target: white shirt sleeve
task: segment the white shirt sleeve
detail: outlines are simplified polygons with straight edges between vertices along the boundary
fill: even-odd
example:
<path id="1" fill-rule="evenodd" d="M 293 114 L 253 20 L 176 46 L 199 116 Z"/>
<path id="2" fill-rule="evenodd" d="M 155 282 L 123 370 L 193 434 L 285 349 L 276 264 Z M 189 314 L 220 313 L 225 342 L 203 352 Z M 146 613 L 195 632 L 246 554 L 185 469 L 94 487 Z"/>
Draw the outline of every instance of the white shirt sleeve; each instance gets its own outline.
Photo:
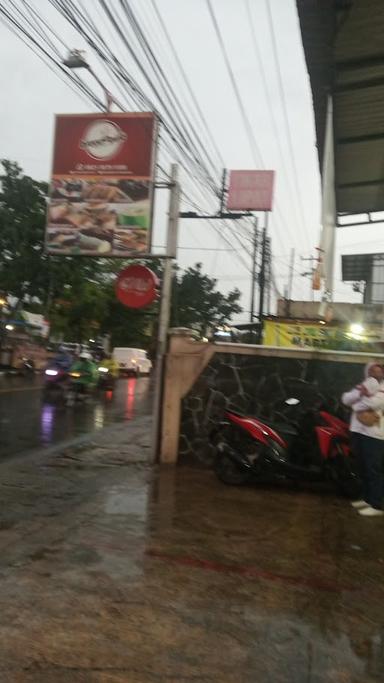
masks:
<path id="1" fill-rule="evenodd" d="M 347 392 L 343 393 L 341 398 L 343 405 L 351 407 L 352 405 L 353 407 L 356 402 L 360 401 L 361 397 L 360 390 L 355 387 L 355 388 Z M 384 398 L 384 393 L 383 396 Z"/>

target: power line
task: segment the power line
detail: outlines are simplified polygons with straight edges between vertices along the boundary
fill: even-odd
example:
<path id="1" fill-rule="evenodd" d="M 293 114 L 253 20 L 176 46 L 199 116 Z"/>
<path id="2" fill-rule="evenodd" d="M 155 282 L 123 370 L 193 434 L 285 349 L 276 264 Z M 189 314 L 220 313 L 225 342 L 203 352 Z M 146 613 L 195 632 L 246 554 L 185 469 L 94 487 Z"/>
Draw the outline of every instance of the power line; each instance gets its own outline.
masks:
<path id="1" fill-rule="evenodd" d="M 265 0 L 269 27 L 271 35 L 274 59 L 278 80 L 279 91 L 284 117 L 285 126 L 288 142 L 294 181 L 300 214 L 300 218 L 303 226 L 305 235 L 307 235 L 303 207 L 301 197 L 301 191 L 299 181 L 293 145 L 290 125 L 289 121 L 286 101 L 283 80 L 280 65 L 277 43 L 274 28 L 271 4 L 271 0 Z"/>
<path id="2" fill-rule="evenodd" d="M 93 36 L 84 31 L 84 19 L 82 15 L 81 24 L 71 12 L 77 11 L 76 6 L 69 0 L 64 3 L 59 0 L 51 0 L 51 4 L 82 34 L 100 59 L 112 72 L 119 82 L 128 83 L 133 92 L 134 97 L 138 100 L 141 105 L 147 106 L 148 99 L 136 82 L 127 73 L 125 69 L 114 56 L 110 51 L 108 56 L 103 49 L 102 39 L 99 32 Z M 99 109 L 103 109 L 103 105 L 100 101 L 78 76 L 74 77 L 72 73 L 68 73 L 62 66 L 60 62 L 49 53 L 48 49 L 42 48 L 42 44 L 46 44 L 58 57 L 59 53 L 50 39 L 46 40 L 46 30 L 51 30 L 46 21 L 43 25 L 34 20 L 32 28 L 30 20 L 24 14 L 23 18 L 27 26 L 27 31 L 18 21 L 12 28 L 17 30 L 17 35 L 32 44 L 28 45 L 37 53 L 40 49 L 44 54 L 45 58 L 49 60 L 52 64 L 58 70 L 93 101 Z M 185 158 L 184 167 L 191 179 L 190 164 L 191 160 L 190 155 L 186 156 L 182 141 L 172 132 L 167 124 L 163 122 L 167 132 L 174 144 L 178 147 L 181 157 Z M 202 196 L 208 194 L 208 187 L 202 186 L 200 173 L 204 171 L 200 160 L 196 154 L 196 169 L 199 175 L 195 178 L 198 184 L 196 189 Z M 229 240 L 212 221 L 210 224 L 223 241 L 227 243 L 241 261 L 242 265 L 248 268 L 247 264 Z M 242 249 L 247 250 L 240 238 L 234 234 Z M 94 30 L 95 26 L 88 20 L 88 29 Z M 32 33 L 33 28 L 41 41 L 39 43 Z M 10 19 L 3 7 L 3 14 Z M 160 169 L 165 173 L 164 169 L 160 165 Z M 124 105 L 119 105 L 122 110 Z M 22 11 L 18 10 L 20 16 Z"/>
<path id="3" fill-rule="evenodd" d="M 258 65 L 264 91 L 265 99 L 269 112 L 269 119 L 271 122 L 274 136 L 282 163 L 285 180 L 288 187 L 291 187 L 290 176 L 288 173 L 282 145 L 279 127 L 277 124 L 274 107 L 272 105 L 269 93 L 268 85 L 264 67 L 258 43 L 254 22 L 250 6 L 250 0 L 245 0 L 245 4 L 248 22 L 257 63 Z M 304 229 L 305 237 L 309 245 L 308 235 Z M 291 194 L 294 195 L 294 190 Z"/>
<path id="4" fill-rule="evenodd" d="M 182 63 L 175 48 L 165 23 L 162 18 L 157 6 L 155 0 L 151 0 L 153 9 L 165 35 L 173 56 L 179 69 L 186 87 L 194 104 L 203 126 L 208 136 L 220 162 L 223 168 L 225 167 L 225 163 L 221 154 L 217 146 L 198 101 L 194 93 Z"/>
<path id="5" fill-rule="evenodd" d="M 260 163 L 260 167 L 265 167 L 262 155 L 254 136 L 252 127 L 248 118 L 234 74 L 230 62 L 221 33 L 212 5 L 211 0 L 206 0 L 208 9 L 221 50 L 222 54 L 238 105 L 251 149 L 253 160 L 256 166 Z M 280 214 L 279 208 L 276 206 L 276 211 Z M 290 230 L 290 226 L 288 223 L 288 230 Z"/>
<path id="6" fill-rule="evenodd" d="M 254 138 L 252 128 L 245 109 L 230 62 L 220 30 L 212 5 L 211 0 L 206 0 L 209 12 L 221 50 L 232 85 L 240 112 L 252 152 L 253 159 L 256 166 L 260 163 L 262 164 L 262 155 Z"/>

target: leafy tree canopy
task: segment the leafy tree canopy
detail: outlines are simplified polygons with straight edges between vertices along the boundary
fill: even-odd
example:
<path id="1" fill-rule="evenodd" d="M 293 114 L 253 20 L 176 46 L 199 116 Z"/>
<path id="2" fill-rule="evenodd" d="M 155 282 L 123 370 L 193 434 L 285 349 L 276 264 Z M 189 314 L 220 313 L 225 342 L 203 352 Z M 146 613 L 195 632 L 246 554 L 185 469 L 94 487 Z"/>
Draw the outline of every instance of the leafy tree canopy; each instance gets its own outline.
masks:
<path id="1" fill-rule="evenodd" d="M 0 292 L 16 301 L 12 315 L 16 315 L 20 308 L 42 313 L 50 320 L 52 333 L 64 339 L 72 341 L 83 341 L 98 334 L 111 334 L 112 345 L 150 348 L 154 350 L 157 328 L 159 301 L 147 309 L 137 311 L 125 308 L 117 301 L 114 291 L 115 276 L 127 263 L 120 260 L 79 257 L 60 257 L 48 256 L 44 251 L 44 239 L 48 185 L 24 175 L 18 163 L 3 160 L 0 179 Z M 225 295 L 216 290 L 217 281 L 202 272 L 202 264 L 198 263 L 184 271 L 176 268 L 174 277 L 171 322 L 173 326 L 191 327 L 204 334 L 208 327 L 227 322 L 242 310 L 239 304 L 240 292 L 237 288 Z M 161 278 L 162 268 L 161 260 L 152 260 L 146 264 Z"/>

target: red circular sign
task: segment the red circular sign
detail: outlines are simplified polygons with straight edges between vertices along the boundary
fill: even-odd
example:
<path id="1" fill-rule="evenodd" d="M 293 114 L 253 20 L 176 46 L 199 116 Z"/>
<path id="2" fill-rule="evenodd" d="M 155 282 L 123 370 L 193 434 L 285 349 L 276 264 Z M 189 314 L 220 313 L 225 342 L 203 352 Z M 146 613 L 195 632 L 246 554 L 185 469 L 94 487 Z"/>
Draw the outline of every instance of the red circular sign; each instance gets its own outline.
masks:
<path id="1" fill-rule="evenodd" d="M 142 308 L 151 304 L 155 300 L 157 296 L 158 278 L 150 269 L 142 265 L 131 265 L 119 273 L 115 287 L 117 297 L 121 303 L 130 308 Z"/>

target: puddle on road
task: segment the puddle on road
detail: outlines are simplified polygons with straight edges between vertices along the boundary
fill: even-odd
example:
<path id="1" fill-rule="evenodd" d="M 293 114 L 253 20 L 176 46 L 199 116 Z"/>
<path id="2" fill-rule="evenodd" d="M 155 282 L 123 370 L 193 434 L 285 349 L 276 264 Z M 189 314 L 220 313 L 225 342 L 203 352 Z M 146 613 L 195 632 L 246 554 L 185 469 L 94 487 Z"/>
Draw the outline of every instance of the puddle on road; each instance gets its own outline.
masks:
<path id="1" fill-rule="evenodd" d="M 34 390 L 30 391 L 29 385 L 24 392 L 20 380 L 16 387 L 14 379 L 9 386 L 10 392 L 0 394 L 0 456 L 6 457 L 23 451 L 51 445 L 100 429 L 115 422 L 135 419 L 136 415 L 149 413 L 151 404 L 151 380 L 147 378 L 132 378 L 119 380 L 116 384 L 115 390 L 98 393 L 95 398 L 83 404 L 79 403 L 72 407 L 67 407 L 61 402 L 47 402 L 42 400 L 41 378 L 35 378 Z"/>

